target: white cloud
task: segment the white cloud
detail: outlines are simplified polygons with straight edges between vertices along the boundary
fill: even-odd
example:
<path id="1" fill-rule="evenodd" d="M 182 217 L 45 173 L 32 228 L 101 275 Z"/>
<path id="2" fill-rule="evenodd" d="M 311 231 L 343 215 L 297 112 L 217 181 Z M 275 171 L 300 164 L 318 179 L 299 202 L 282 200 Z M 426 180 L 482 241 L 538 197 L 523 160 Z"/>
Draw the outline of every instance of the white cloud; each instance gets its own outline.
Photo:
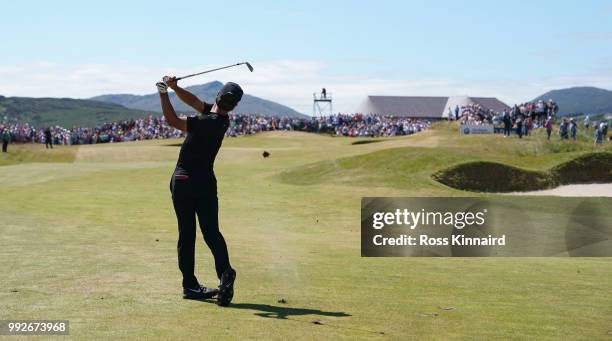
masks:
<path id="1" fill-rule="evenodd" d="M 184 86 L 204 83 L 212 80 L 235 81 L 243 85 L 247 93 L 282 103 L 308 114 L 312 111 L 312 93 L 325 87 L 334 95 L 334 111 L 351 112 L 366 95 L 435 95 L 439 96 L 462 95 L 498 97 L 510 104 L 531 99 L 549 90 L 573 86 L 585 85 L 612 88 L 612 73 L 599 71 L 589 75 L 567 75 L 543 79 L 527 78 L 521 81 L 495 80 L 474 80 L 446 78 L 442 79 L 435 78 L 395 79 L 332 75 L 327 65 L 318 61 L 304 60 L 277 60 L 254 63 L 255 72 L 251 73 L 245 69 L 233 68 L 189 79 L 182 82 Z M 40 61 L 38 62 L 0 66 L 0 94 L 8 96 L 57 97 L 86 98 L 101 94 L 122 93 L 147 94 L 155 91 L 154 83 L 165 74 L 183 75 L 220 66 L 216 65 L 201 65 L 188 69 L 176 68 L 170 69 L 127 63 L 69 65 Z"/>

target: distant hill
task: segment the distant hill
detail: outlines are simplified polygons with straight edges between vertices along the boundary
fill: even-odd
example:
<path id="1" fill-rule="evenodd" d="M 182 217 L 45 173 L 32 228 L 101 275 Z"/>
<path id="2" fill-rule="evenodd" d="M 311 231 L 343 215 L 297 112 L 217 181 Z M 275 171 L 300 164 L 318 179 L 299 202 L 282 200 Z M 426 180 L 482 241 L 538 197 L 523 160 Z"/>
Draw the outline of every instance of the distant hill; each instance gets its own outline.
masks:
<path id="1" fill-rule="evenodd" d="M 242 100 L 234 111 L 234 113 L 249 114 L 260 114 L 295 117 L 303 117 L 306 116 L 286 106 L 267 100 L 258 97 L 245 94 Z M 122 105 L 128 108 L 143 110 L 154 112 L 161 112 L 158 93 L 145 95 L 121 94 L 100 95 L 90 99 L 93 100 L 107 102 Z M 217 93 L 223 85 L 220 81 L 215 81 L 206 84 L 191 86 L 185 88 L 200 98 L 212 104 Z M 172 91 L 170 97 L 175 109 L 180 112 L 191 112 L 194 110 L 187 106 L 179 100 Z"/>
<path id="2" fill-rule="evenodd" d="M 547 101 L 552 98 L 559 106 L 559 114 L 564 115 L 591 114 L 597 114 L 612 113 L 612 91 L 593 87 L 574 87 L 570 88 L 550 91 L 534 99 L 534 101 L 542 100 Z"/>
<path id="3" fill-rule="evenodd" d="M 65 98 L 40 98 L 18 97 L 8 97 L 0 96 L 0 122 L 6 117 L 9 121 L 26 122 L 30 123 L 36 126 L 53 125 L 60 125 L 65 127 L 78 126 L 94 126 L 101 123 L 115 121 L 124 119 L 145 117 L 151 113 L 140 110 L 129 109 L 117 104 L 88 100 Z"/>

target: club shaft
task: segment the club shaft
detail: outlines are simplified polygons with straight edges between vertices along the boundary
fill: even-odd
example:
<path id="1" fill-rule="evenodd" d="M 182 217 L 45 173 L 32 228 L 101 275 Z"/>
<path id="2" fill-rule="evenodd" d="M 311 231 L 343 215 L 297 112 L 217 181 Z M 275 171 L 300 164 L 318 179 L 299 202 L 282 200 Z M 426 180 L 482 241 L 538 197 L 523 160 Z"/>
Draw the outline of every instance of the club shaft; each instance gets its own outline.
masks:
<path id="1" fill-rule="evenodd" d="M 239 63 L 226 66 L 213 69 L 201 72 L 188 75 L 176 78 L 177 81 L 183 79 L 199 75 L 216 71 L 224 69 L 241 65 L 245 64 L 244 61 L 243 63 Z"/>

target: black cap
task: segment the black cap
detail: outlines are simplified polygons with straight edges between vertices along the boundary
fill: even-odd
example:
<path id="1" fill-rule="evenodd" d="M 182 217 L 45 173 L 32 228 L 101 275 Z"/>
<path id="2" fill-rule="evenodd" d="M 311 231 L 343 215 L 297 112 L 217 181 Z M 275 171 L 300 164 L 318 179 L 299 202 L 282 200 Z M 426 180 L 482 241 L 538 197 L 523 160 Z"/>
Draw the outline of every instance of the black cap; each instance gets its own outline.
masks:
<path id="1" fill-rule="evenodd" d="M 224 110 L 233 110 L 240 101 L 243 95 L 243 91 L 241 87 L 237 84 L 232 82 L 228 82 L 222 87 L 218 93 L 216 98 L 216 102 L 219 107 Z"/>

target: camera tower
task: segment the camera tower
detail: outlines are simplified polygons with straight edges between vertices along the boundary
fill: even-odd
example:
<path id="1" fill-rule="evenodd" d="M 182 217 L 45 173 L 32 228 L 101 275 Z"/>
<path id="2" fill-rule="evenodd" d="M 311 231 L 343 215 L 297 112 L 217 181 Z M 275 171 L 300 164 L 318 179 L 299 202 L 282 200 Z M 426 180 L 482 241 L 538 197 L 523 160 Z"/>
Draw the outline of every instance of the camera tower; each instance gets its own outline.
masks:
<path id="1" fill-rule="evenodd" d="M 331 93 L 328 93 L 324 87 L 320 93 L 313 93 L 313 116 L 331 116 L 333 113 L 332 97 Z"/>

